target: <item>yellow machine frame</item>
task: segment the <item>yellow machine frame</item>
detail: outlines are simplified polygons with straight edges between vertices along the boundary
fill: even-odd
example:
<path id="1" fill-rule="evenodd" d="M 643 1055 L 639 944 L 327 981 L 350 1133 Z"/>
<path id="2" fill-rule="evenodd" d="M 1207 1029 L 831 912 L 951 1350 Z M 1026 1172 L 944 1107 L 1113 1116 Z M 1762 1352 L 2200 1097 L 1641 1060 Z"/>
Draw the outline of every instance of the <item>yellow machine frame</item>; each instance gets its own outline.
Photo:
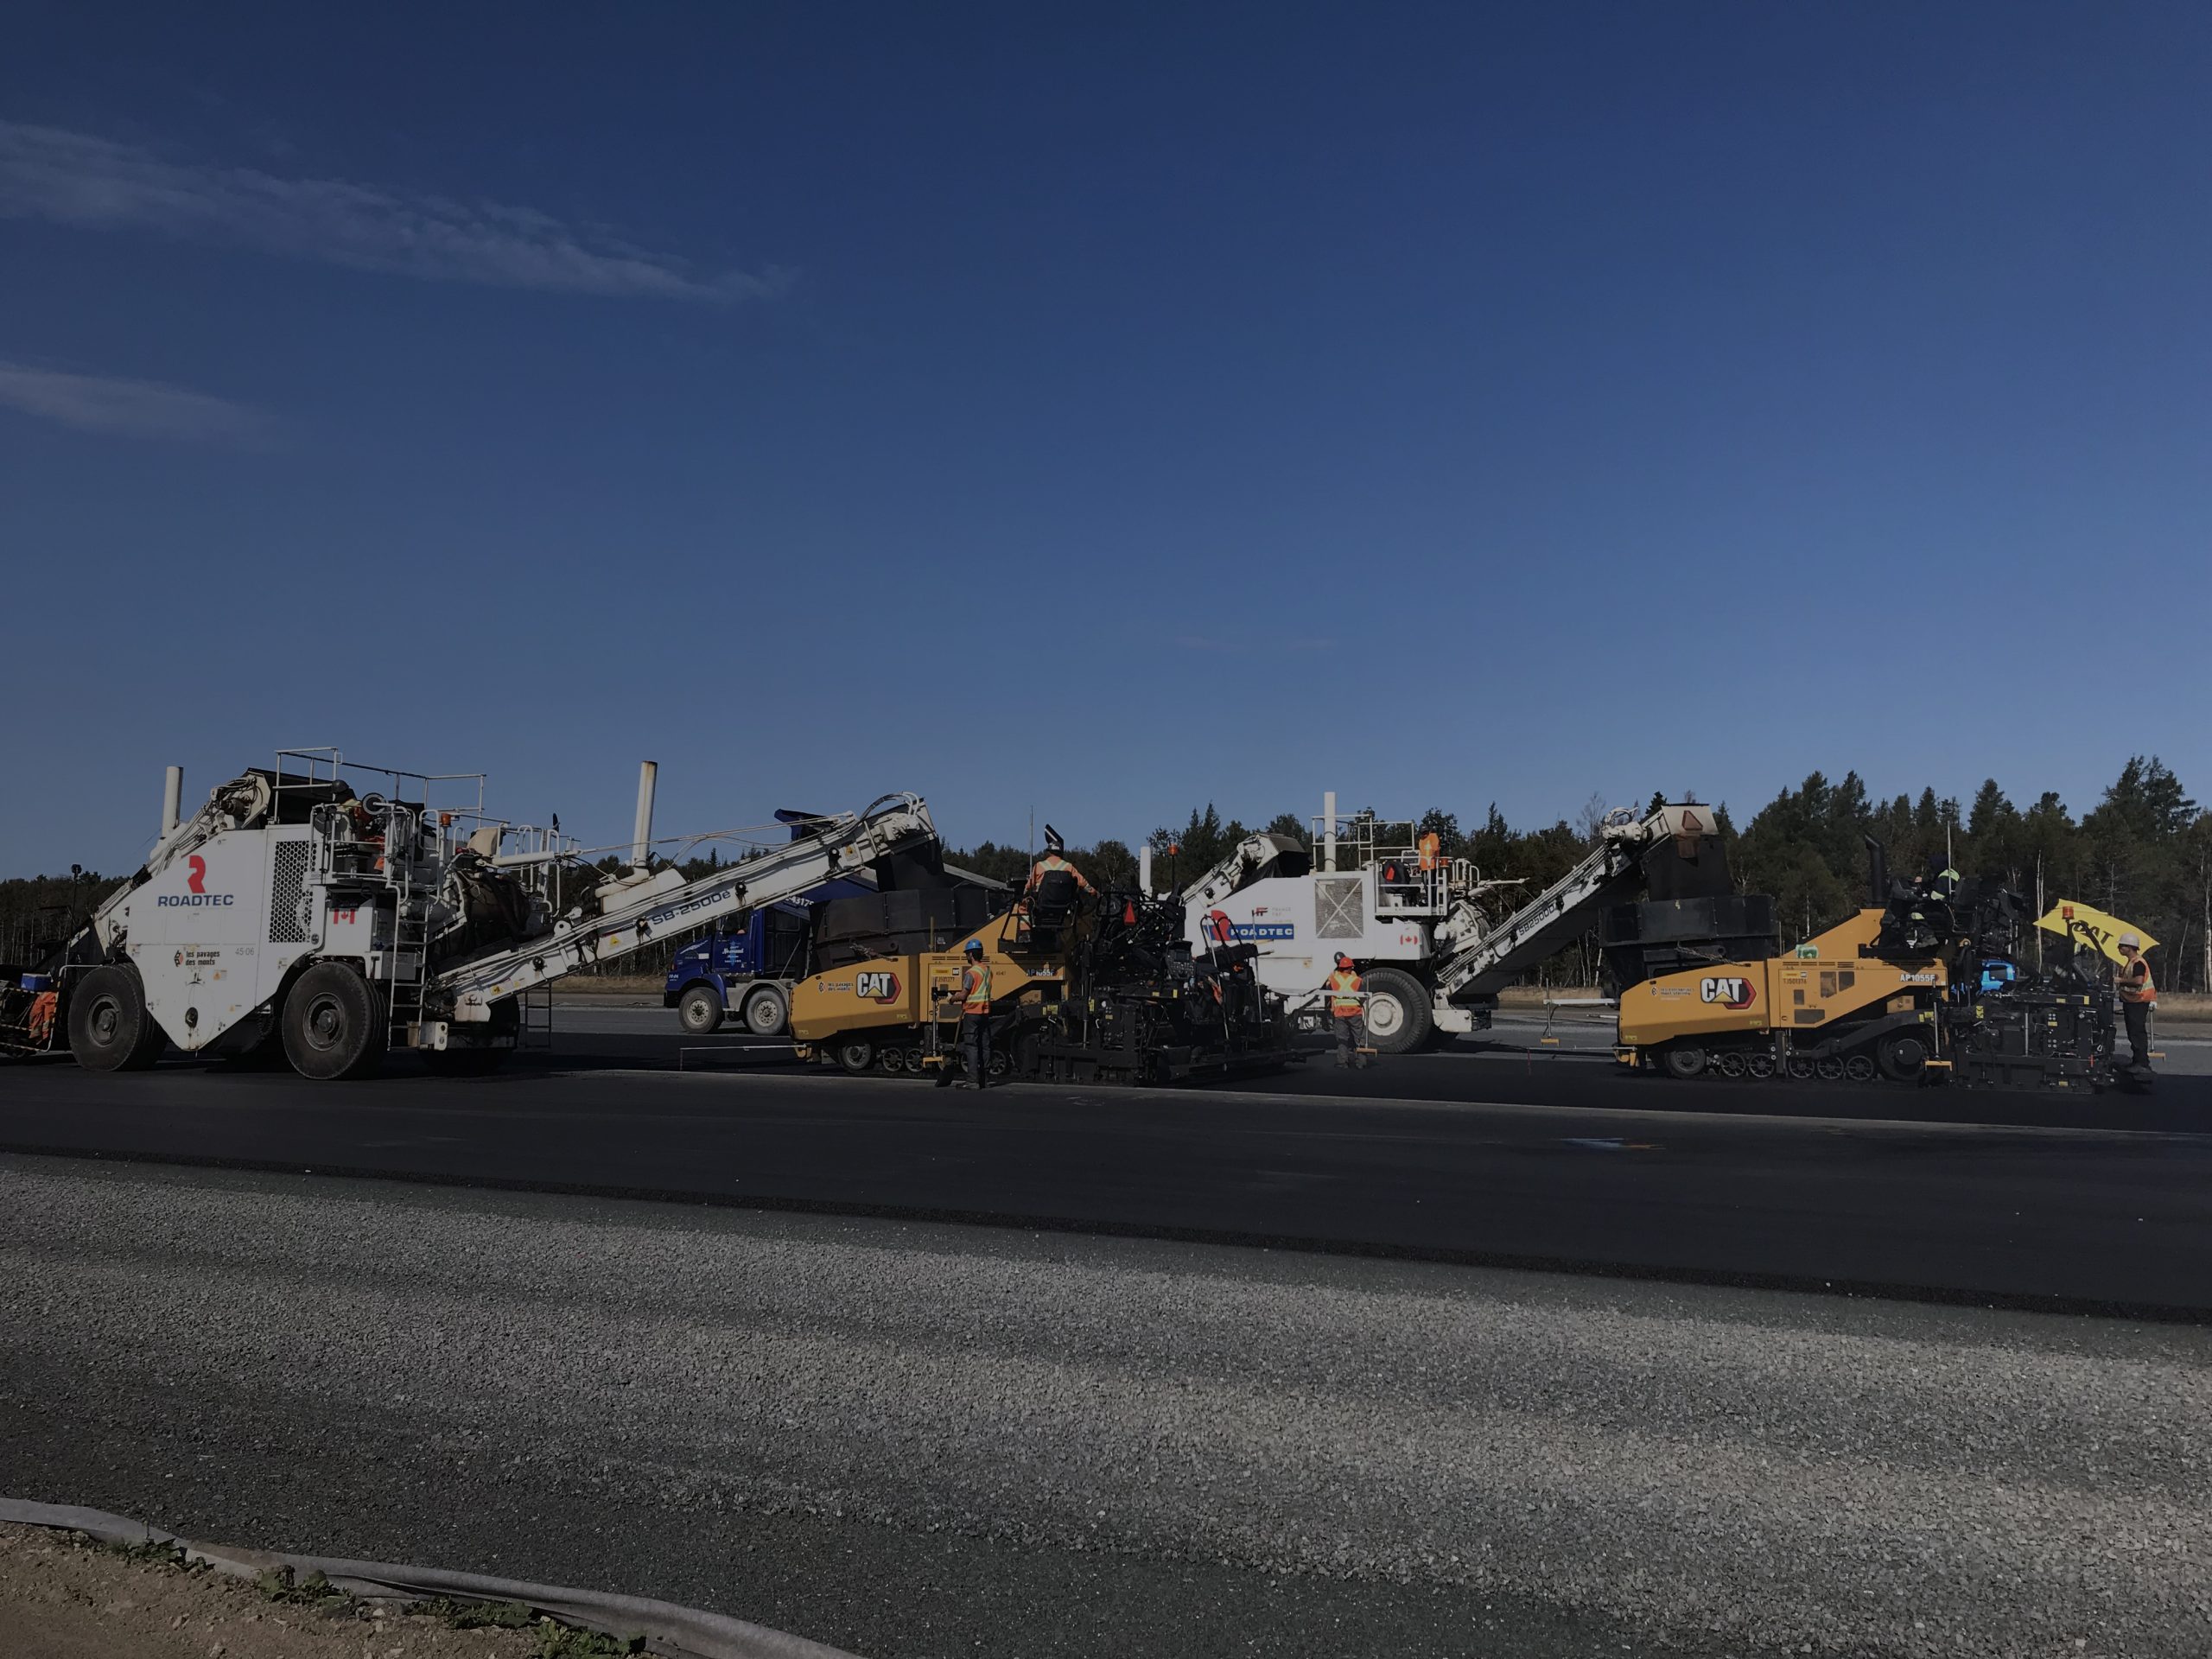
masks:
<path id="1" fill-rule="evenodd" d="M 1841 1021 L 1860 1020 L 1873 1012 L 1900 1014 L 1929 1010 L 1950 982 L 1945 967 L 1937 960 L 1898 963 L 1861 954 L 1878 936 L 1885 911 L 1868 907 L 1780 957 L 1714 964 L 1656 977 L 1628 988 L 1619 999 L 1615 1055 L 1624 1065 L 1638 1065 L 1645 1052 L 1681 1039 L 1785 1031 L 1818 1043 Z"/>
<path id="2" fill-rule="evenodd" d="M 863 1038 L 879 1043 L 893 1038 L 929 1047 L 933 1054 L 946 1043 L 960 1016 L 959 990 L 968 938 L 981 939 L 992 975 L 995 1007 L 1059 1000 L 1067 979 L 1061 955 L 1039 951 L 1029 944 L 1026 918 L 1018 909 L 992 919 L 946 950 L 875 958 L 810 976 L 793 985 L 788 1024 L 803 1058 L 813 1058 L 820 1047 L 842 1038 Z"/>

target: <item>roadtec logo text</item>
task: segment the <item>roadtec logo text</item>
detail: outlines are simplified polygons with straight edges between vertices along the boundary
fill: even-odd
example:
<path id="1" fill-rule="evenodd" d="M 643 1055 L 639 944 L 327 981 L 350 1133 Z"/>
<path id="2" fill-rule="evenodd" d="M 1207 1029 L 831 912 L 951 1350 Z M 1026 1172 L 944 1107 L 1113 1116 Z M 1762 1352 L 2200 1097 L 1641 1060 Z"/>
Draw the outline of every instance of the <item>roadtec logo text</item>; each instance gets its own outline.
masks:
<path id="1" fill-rule="evenodd" d="M 182 907 L 229 906 L 235 903 L 235 895 L 225 893 L 210 894 L 205 892 L 206 859 L 195 854 L 186 860 L 188 892 L 180 894 L 158 895 L 156 901 L 157 908 Z"/>
<path id="2" fill-rule="evenodd" d="M 1707 976 L 1700 981 L 1700 995 L 1706 1003 L 1716 1003 L 1732 1010 L 1748 1008 L 1755 1000 L 1755 990 L 1747 979 L 1735 976 Z"/>

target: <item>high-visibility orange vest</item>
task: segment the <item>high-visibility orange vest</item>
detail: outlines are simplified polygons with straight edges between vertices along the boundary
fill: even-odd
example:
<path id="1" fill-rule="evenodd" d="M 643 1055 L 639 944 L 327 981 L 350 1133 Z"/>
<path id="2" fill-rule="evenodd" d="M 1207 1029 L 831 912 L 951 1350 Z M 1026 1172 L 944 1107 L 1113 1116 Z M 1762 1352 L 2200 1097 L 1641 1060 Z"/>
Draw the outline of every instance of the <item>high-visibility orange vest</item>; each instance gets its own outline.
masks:
<path id="1" fill-rule="evenodd" d="M 1358 1016 L 1362 1007 L 1355 994 L 1361 990 L 1363 984 L 1362 977 L 1353 969 L 1340 969 L 1332 973 L 1325 983 L 1328 989 L 1338 995 L 1333 996 L 1331 1002 L 1332 1013 L 1336 1018 L 1350 1018 Z"/>
<path id="2" fill-rule="evenodd" d="M 2155 990 L 2146 960 L 2139 954 L 2133 963 L 2121 964 L 2115 969 L 2115 992 L 2120 1001 L 2131 1003 L 2146 1004 L 2155 1002 Z"/>
<path id="3" fill-rule="evenodd" d="M 1440 861 L 1440 839 L 1434 831 L 1423 834 L 1419 842 L 1420 867 L 1423 872 L 1433 872 L 1438 868 Z"/>
<path id="4" fill-rule="evenodd" d="M 990 968 L 987 961 L 966 967 L 963 970 L 962 987 L 963 995 L 963 1013 L 968 1014 L 987 1014 L 992 1003 Z"/>

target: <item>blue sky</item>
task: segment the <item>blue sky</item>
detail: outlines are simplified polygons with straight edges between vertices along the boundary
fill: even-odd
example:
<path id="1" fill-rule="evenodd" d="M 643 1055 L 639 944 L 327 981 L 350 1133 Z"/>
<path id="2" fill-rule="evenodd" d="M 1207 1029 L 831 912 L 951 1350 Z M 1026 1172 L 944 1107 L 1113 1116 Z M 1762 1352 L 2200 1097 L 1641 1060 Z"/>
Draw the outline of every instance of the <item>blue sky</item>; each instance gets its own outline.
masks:
<path id="1" fill-rule="evenodd" d="M 184 8 L 17 3 L 0 67 L 0 517 L 13 713 L 0 731 L 0 874 L 132 862 L 154 825 L 163 763 L 184 764 L 190 795 L 292 743 L 427 770 L 487 769 L 494 805 L 612 842 L 625 835 L 637 759 L 663 762 L 662 829 L 707 829 L 915 788 L 956 841 L 1021 836 L 1031 804 L 1077 839 L 1135 835 L 1208 798 L 1249 817 L 1343 802 L 1541 820 L 1684 788 L 1748 809 L 1813 768 L 1859 770 L 1875 790 L 2057 787 L 2078 810 L 2139 749 L 2212 796 L 2205 636 L 2212 578 L 2212 15 L 2198 5 L 1119 7 Z M 2134 659 L 2148 687 L 2122 717 L 2113 676 Z"/>

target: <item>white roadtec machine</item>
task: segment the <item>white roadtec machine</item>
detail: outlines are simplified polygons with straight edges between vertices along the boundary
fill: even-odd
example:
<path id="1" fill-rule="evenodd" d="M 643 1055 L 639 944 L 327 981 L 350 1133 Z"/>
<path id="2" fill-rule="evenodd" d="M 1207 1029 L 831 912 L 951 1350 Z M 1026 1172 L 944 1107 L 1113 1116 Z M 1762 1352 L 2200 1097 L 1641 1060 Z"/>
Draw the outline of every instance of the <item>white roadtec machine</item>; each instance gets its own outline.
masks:
<path id="1" fill-rule="evenodd" d="M 51 960 L 11 973 L 0 1002 L 0 1048 L 22 1054 L 67 1046 L 82 1065 L 107 1071 L 150 1067 L 170 1043 L 185 1051 L 242 1053 L 277 1046 L 302 1076 L 336 1079 L 369 1075 L 391 1047 L 414 1047 L 446 1069 L 488 1069 L 524 1039 L 525 1005 L 561 976 L 742 909 L 774 903 L 905 854 L 934 855 L 938 839 L 925 803 L 912 795 L 886 796 L 861 813 L 825 816 L 772 846 L 734 835 L 696 841 L 743 840 L 741 856 L 696 881 L 648 867 L 654 765 L 644 766 L 629 868 L 611 876 L 576 865 L 576 848 L 556 833 L 485 816 L 480 774 L 455 779 L 348 766 L 334 750 L 280 752 L 274 769 L 250 771 L 218 789 L 194 817 L 178 821 L 178 774 L 172 768 L 162 836 L 143 866 Z"/>
<path id="2" fill-rule="evenodd" d="M 1254 970 L 1263 987 L 1284 997 L 1293 1014 L 1310 1023 L 1324 1021 L 1325 983 L 1338 951 L 1353 958 L 1363 978 L 1367 1031 L 1376 1047 L 1389 1053 L 1416 1049 L 1433 1038 L 1488 1027 L 1498 990 L 1587 931 L 1606 909 L 1634 899 L 1676 863 L 1662 851 L 1695 848 L 1712 835 L 1709 810 L 1692 804 L 1663 806 L 1645 817 L 1618 810 L 1604 819 L 1594 850 L 1542 893 L 1505 912 L 1504 893 L 1521 881 L 1485 879 L 1471 863 L 1423 849 L 1415 823 L 1363 812 L 1339 821 L 1331 793 L 1315 835 L 1320 869 L 1296 837 L 1265 833 L 1249 836 L 1218 863 L 1183 888 L 1187 937 L 1198 950 L 1213 943 L 1255 944 Z"/>

